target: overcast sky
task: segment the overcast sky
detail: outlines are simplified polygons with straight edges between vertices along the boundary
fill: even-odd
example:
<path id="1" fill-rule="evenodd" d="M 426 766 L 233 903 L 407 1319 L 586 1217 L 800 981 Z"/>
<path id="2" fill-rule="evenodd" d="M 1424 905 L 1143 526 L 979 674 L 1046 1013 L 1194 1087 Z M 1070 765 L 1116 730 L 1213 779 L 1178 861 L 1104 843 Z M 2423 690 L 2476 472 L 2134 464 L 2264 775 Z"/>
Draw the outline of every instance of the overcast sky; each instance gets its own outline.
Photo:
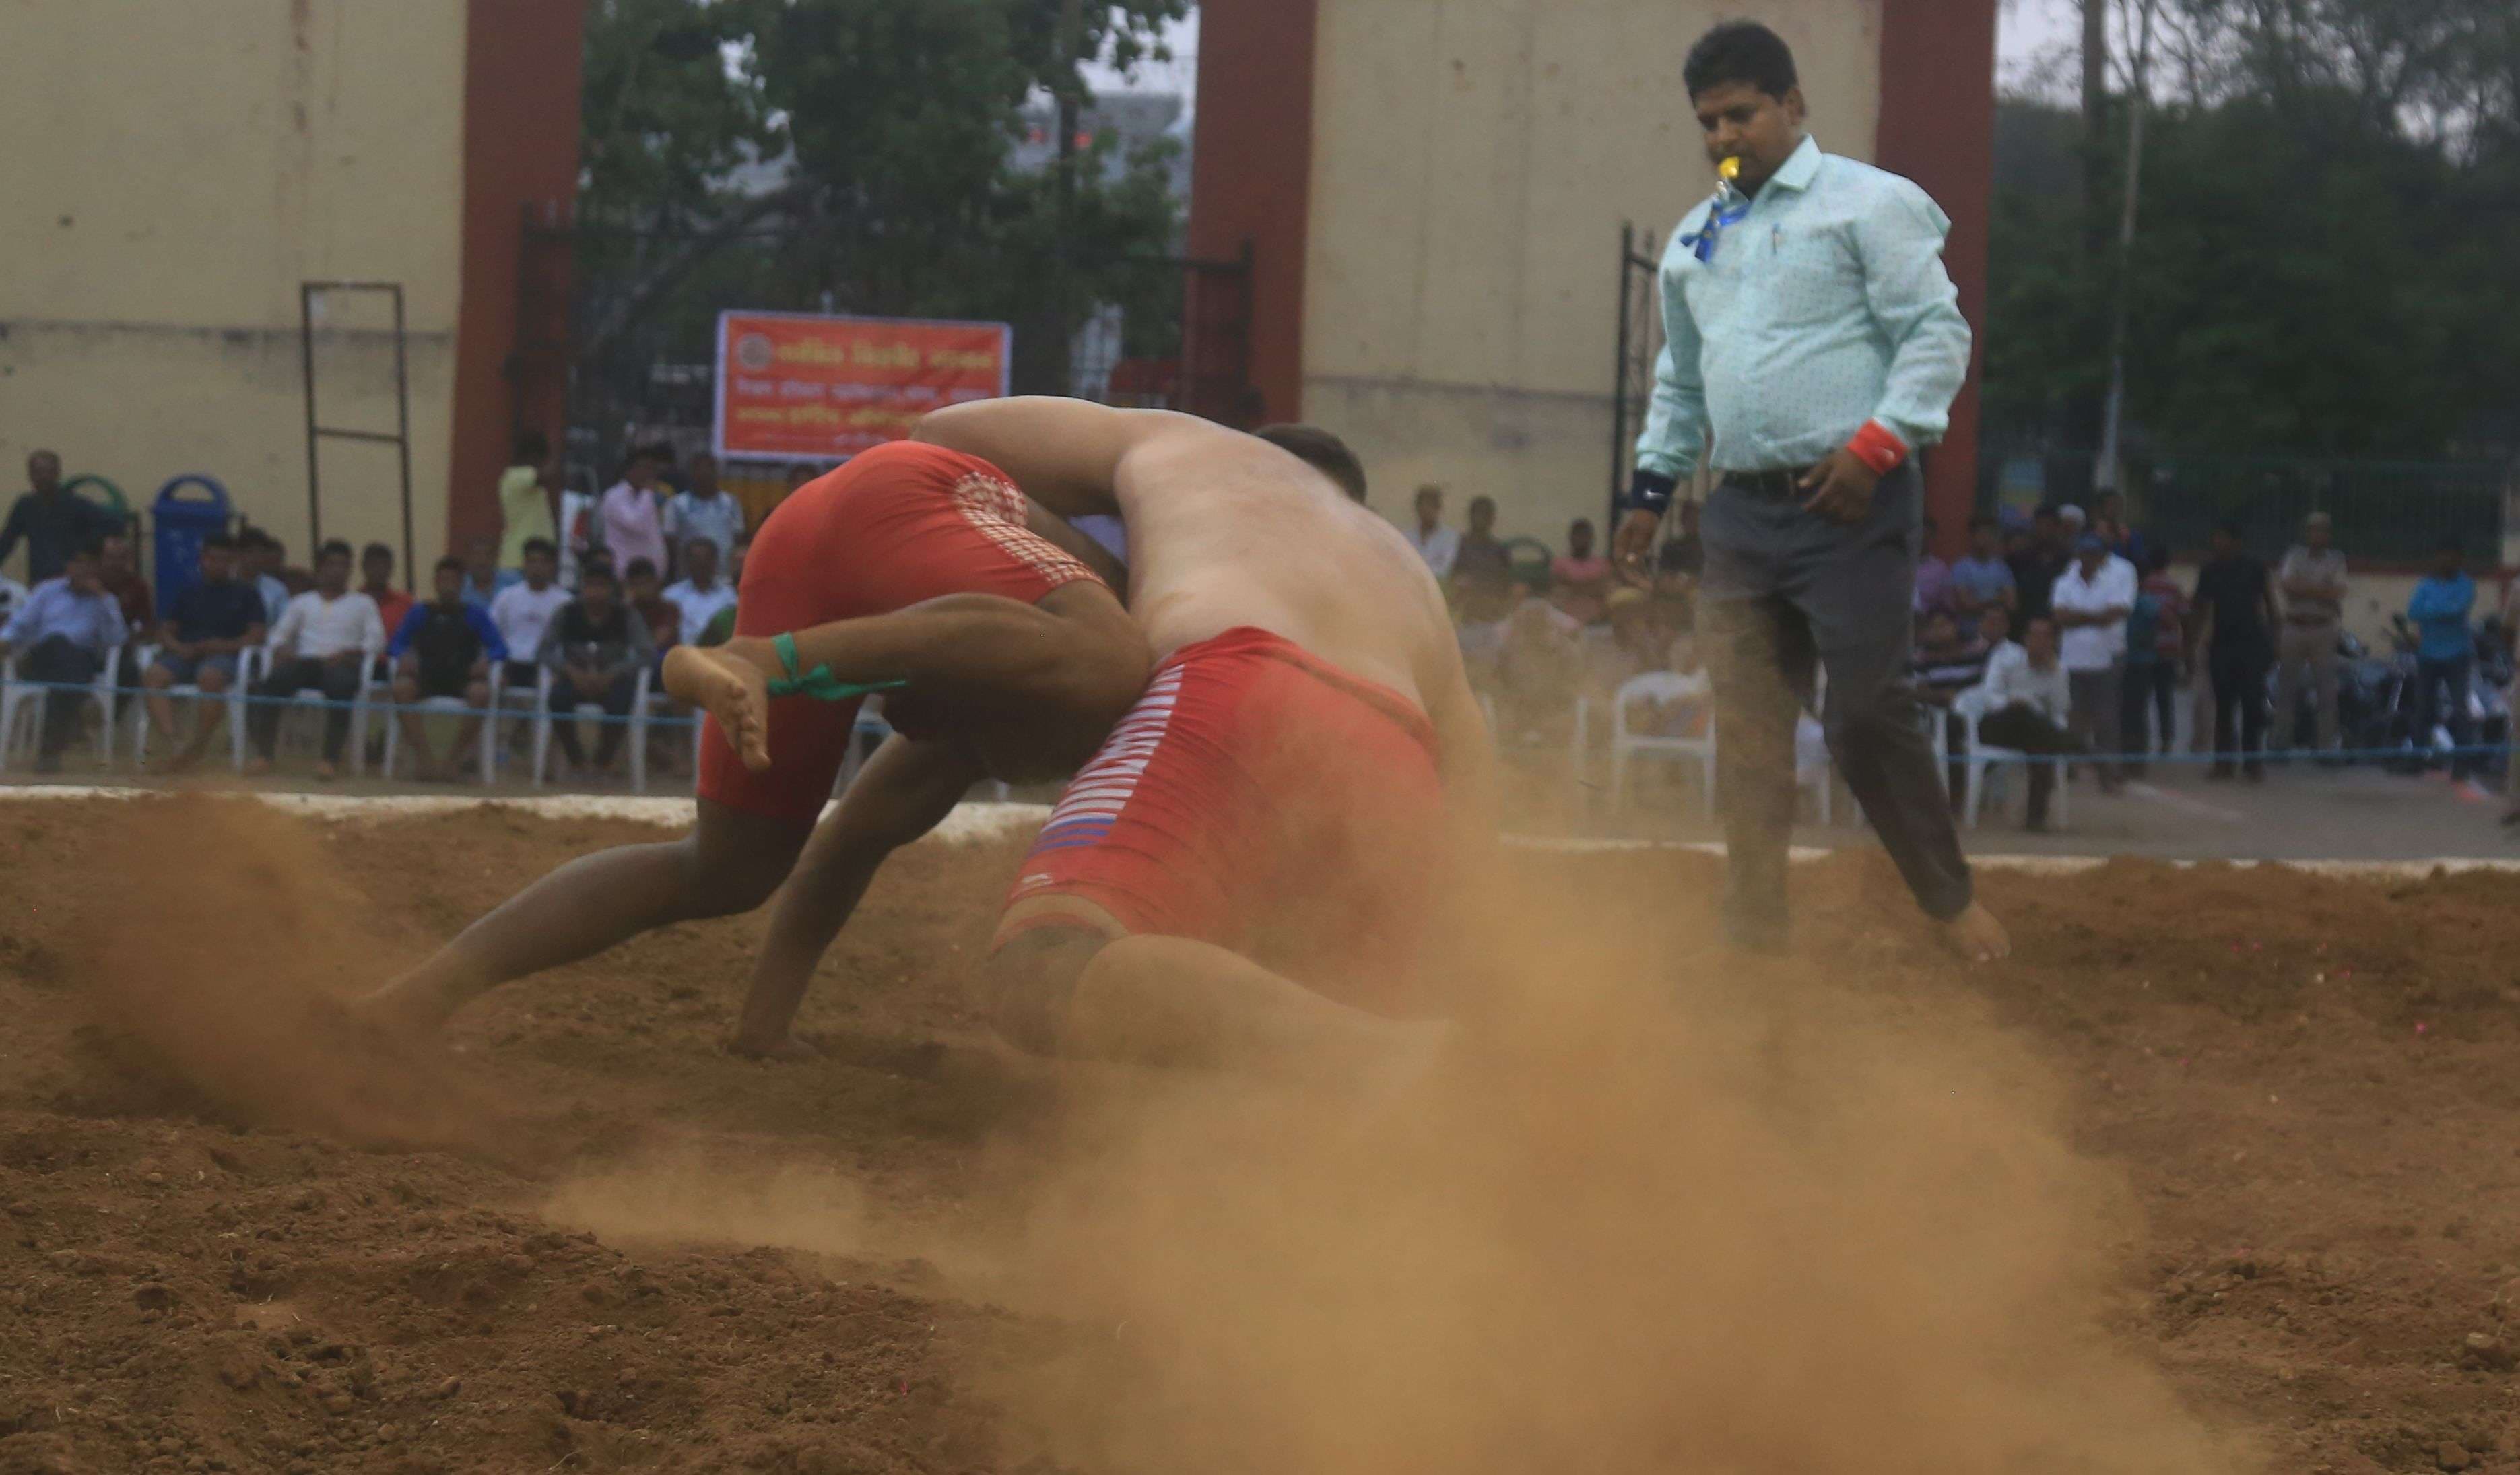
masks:
<path id="1" fill-rule="evenodd" d="M 2040 63 L 2073 47 L 2079 31 L 2079 0 L 1999 0 L 1998 76 L 2000 84 L 2013 89 L 2032 86 Z M 1097 89 L 1128 88 L 1181 92 L 1187 98 L 1194 93 L 1199 26 L 1195 13 L 1168 29 L 1174 57 L 1169 63 L 1146 64 L 1126 77 L 1107 66 L 1088 69 Z"/>

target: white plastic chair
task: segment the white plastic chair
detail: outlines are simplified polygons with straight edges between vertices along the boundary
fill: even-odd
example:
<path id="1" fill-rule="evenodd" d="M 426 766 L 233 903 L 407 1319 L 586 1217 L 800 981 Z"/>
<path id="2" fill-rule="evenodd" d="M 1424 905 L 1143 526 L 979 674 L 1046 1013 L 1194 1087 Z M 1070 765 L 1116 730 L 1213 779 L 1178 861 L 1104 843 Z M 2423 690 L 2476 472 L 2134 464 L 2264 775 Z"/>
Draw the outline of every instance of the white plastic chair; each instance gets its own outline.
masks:
<path id="1" fill-rule="evenodd" d="M 1832 762 L 1826 744 L 1823 723 L 1819 718 L 1806 711 L 1796 713 L 1794 741 L 1795 781 L 1798 788 L 1810 788 L 1815 794 L 1818 823 L 1824 827 L 1832 824 L 1834 782 Z"/>
<path id="2" fill-rule="evenodd" d="M 629 744 L 631 774 L 634 785 L 644 789 L 646 730 L 652 671 L 645 668 L 638 671 L 624 741 Z M 541 672 L 538 684 L 538 702 L 533 743 L 533 786 L 545 787 L 554 720 L 548 699 L 554 674 L 546 666 Z M 571 706 L 572 722 L 588 715 L 605 716 L 602 702 L 579 701 Z"/>
<path id="3" fill-rule="evenodd" d="M 484 715 L 484 734 L 490 738 L 491 778 L 484 778 L 487 783 L 510 756 L 510 743 L 518 734 L 530 734 L 542 715 L 550 673 L 537 666 L 538 678 L 533 684 L 512 684 L 509 678 L 509 661 L 492 661 L 490 683 L 490 704 Z M 501 731 L 502 721 L 510 724 L 503 738 Z"/>
<path id="4" fill-rule="evenodd" d="M 381 648 L 363 647 L 359 667 L 361 680 L 351 698 L 353 704 L 345 752 L 351 776 L 363 775 L 366 768 L 368 724 L 371 712 L 380 705 L 377 694 Z M 294 692 L 280 718 L 280 730 L 275 736 L 275 749 L 285 736 L 288 722 L 301 711 L 325 713 L 331 699 L 321 686 Z M 267 645 L 248 654 L 260 656 L 253 680 L 266 680 L 274 660 L 275 647 Z"/>
<path id="5" fill-rule="evenodd" d="M 2067 823 L 2067 757 L 2034 758 L 2021 750 L 1984 742 L 1978 731 L 1992 708 L 1992 693 L 1982 686 L 1962 693 L 1955 701 L 1953 710 L 1964 718 L 1963 761 L 1966 773 L 1965 823 L 1969 828 L 1977 827 L 1987 786 L 1987 771 L 1991 763 L 2001 759 L 2008 764 L 2048 763 L 2055 769 L 2050 815 L 2053 826 L 2061 830 Z"/>
<path id="6" fill-rule="evenodd" d="M 0 769 L 17 760 L 31 764 L 39 749 L 41 728 L 53 693 L 49 688 L 31 685 L 19 669 L 23 652 L 13 652 L 4 665 L 0 665 Z M 108 654 L 98 676 L 90 682 L 90 696 L 99 703 L 106 719 L 100 724 L 96 744 L 99 767 L 111 768 L 115 726 L 112 715 L 118 666 L 124 648 L 117 648 Z"/>
<path id="7" fill-rule="evenodd" d="M 212 696 L 205 693 L 197 682 L 171 685 L 158 694 L 194 703 L 195 724 L 208 720 L 209 713 L 200 704 L 214 701 L 224 707 L 234 769 L 241 772 L 246 762 L 248 746 L 246 700 L 255 666 L 255 650 L 240 651 L 236 674 L 225 693 Z M 146 766 L 149 741 L 154 729 L 145 685 L 140 690 L 133 746 L 135 766 Z M 144 677 L 159 652 L 159 647 L 153 644 L 140 649 L 138 659 Z"/>
<path id="8" fill-rule="evenodd" d="M 1916 702 L 1917 721 L 1921 733 L 1926 738 L 1934 757 L 1935 776 L 1949 798 L 1953 758 L 1949 738 L 1949 719 L 1955 710 L 1923 700 L 1920 695 Z"/>
<path id="9" fill-rule="evenodd" d="M 632 710 L 628 741 L 632 743 L 630 766 L 634 793 L 645 794 L 648 788 L 649 729 L 652 723 L 671 723 L 686 716 L 678 702 L 661 689 L 652 689 L 656 676 L 652 672 L 647 676 L 652 689 L 644 689 Z M 697 777 L 701 750 L 701 713 L 696 708 L 688 714 L 692 738 L 692 771 Z"/>
<path id="10" fill-rule="evenodd" d="M 1709 814 L 1715 810 L 1716 732 L 1711 714 L 1703 738 L 1678 738 L 1639 731 L 1631 725 L 1630 715 L 1639 703 L 1667 702 L 1705 697 L 1711 687 L 1706 673 L 1645 672 L 1622 684 L 1610 698 L 1610 801 L 1614 809 L 1625 807 L 1629 764 L 1640 755 L 1671 760 L 1691 760 L 1699 765 L 1703 801 Z M 1582 773 L 1590 747 L 1590 697 L 1578 701 L 1575 734 L 1578 773 Z"/>
<path id="11" fill-rule="evenodd" d="M 428 696 L 407 705 L 389 700 L 382 706 L 385 728 L 381 777 L 391 781 L 396 775 L 400 750 L 401 712 L 412 709 L 444 712 L 460 717 L 480 717 L 476 760 L 479 782 L 489 786 L 495 779 L 495 719 L 498 709 L 498 687 L 503 674 L 494 666 L 491 678 L 492 697 L 489 707 L 477 710 L 460 696 Z"/>

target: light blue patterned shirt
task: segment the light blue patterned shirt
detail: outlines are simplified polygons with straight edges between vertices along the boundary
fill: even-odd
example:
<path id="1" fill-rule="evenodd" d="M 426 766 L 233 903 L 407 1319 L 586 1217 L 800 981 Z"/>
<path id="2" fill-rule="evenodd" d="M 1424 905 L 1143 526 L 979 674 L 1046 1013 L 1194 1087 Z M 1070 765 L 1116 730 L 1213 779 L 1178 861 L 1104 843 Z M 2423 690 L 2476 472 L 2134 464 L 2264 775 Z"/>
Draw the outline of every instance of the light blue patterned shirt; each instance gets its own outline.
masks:
<path id="1" fill-rule="evenodd" d="M 1950 221 L 1918 185 L 1862 162 L 1826 154 L 1808 136 L 1732 224 L 1721 229 L 1711 262 L 1701 262 L 1685 239 L 1705 228 L 1712 198 L 1683 217 L 1659 272 L 1666 335 L 1646 424 L 1637 445 L 1638 468 L 1682 479 L 1690 473 L 1712 429 L 1711 465 L 1722 471 L 1806 468 L 1849 441 L 1868 420 L 1876 421 L 1912 449 L 1940 441 L 1967 369 L 1972 336 L 1940 255 Z"/>
<path id="2" fill-rule="evenodd" d="M 115 597 L 102 591 L 82 595 L 71 588 L 67 576 L 58 576 L 38 584 L 0 630 L 0 642 L 17 652 L 51 637 L 59 636 L 102 657 L 128 640 L 129 631 Z"/>

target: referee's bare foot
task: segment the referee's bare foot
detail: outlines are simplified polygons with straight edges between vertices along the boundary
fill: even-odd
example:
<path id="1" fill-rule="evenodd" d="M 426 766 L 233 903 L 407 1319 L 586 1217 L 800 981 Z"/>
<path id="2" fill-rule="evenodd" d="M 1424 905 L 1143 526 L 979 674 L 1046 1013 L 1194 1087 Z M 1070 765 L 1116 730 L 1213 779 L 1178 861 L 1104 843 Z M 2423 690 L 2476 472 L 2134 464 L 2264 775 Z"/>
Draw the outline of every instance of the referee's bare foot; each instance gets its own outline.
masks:
<path id="1" fill-rule="evenodd" d="M 706 648 L 686 645 L 673 647 L 664 658 L 662 673 L 665 690 L 676 699 L 704 708 L 715 718 L 747 768 L 757 772 L 767 770 L 771 762 L 767 739 L 768 712 L 767 677 L 759 666 L 727 652 L 728 647 Z"/>
<path id="2" fill-rule="evenodd" d="M 2010 956 L 2009 936 L 2001 922 L 1983 906 L 1973 902 L 1961 913 L 1939 925 L 1944 945 L 1964 961 L 1979 963 L 1995 961 Z"/>

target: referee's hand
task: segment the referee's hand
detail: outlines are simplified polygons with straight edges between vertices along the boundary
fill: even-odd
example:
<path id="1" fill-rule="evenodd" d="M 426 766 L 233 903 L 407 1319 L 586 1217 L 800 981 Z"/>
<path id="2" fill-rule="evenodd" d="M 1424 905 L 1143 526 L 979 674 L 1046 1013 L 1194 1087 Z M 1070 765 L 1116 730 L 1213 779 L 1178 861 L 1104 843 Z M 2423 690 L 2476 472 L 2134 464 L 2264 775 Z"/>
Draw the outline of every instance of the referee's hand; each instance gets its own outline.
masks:
<path id="1" fill-rule="evenodd" d="M 1838 448 L 1805 473 L 1798 485 L 1810 493 L 1803 505 L 1805 510 L 1845 525 L 1862 520 L 1868 513 L 1879 475 L 1847 449 Z"/>
<path id="2" fill-rule="evenodd" d="M 1627 582 L 1638 587 L 1649 587 L 1653 579 L 1649 561 L 1653 549 L 1653 541 L 1661 520 L 1661 514 L 1643 508 L 1632 508 L 1627 511 L 1613 535 L 1612 548 L 1614 568 Z"/>

